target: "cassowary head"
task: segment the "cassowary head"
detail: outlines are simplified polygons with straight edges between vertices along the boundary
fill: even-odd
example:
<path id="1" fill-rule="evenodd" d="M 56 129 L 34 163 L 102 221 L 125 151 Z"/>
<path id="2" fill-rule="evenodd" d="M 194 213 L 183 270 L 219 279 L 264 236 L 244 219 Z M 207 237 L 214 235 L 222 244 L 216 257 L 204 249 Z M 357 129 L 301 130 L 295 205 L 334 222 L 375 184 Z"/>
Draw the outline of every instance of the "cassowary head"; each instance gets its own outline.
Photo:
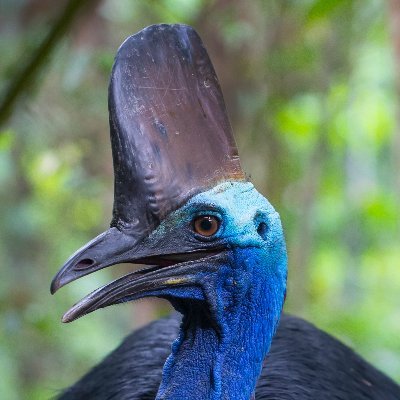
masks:
<path id="1" fill-rule="evenodd" d="M 70 309 L 63 317 L 63 322 L 69 322 L 102 307 L 150 296 L 166 298 L 183 314 L 186 331 L 204 331 L 205 327 L 213 333 L 206 344 L 219 355 L 224 347 L 225 361 L 229 359 L 224 341 L 233 344 L 230 364 L 224 370 L 236 369 L 250 362 L 244 385 L 250 394 L 277 324 L 283 303 L 286 283 L 286 248 L 279 215 L 265 198 L 244 178 L 217 78 L 202 42 L 193 29 L 182 25 L 154 25 L 125 40 L 119 50 L 113 68 L 109 90 L 110 124 L 115 176 L 115 199 L 111 227 L 79 250 L 68 260 L 53 280 L 51 288 L 52 293 L 69 282 L 103 268 L 120 263 L 146 264 L 145 268 L 122 277 L 94 291 Z M 175 363 L 180 362 L 178 345 L 173 351 Z M 215 378 L 213 391 L 224 390 Z M 235 350 L 239 352 L 242 361 L 237 365 Z M 181 352 L 190 351 L 182 344 Z M 255 349 L 252 337 L 258 341 Z"/>
<path id="2" fill-rule="evenodd" d="M 257 192 L 252 184 L 247 182 L 225 182 L 193 197 L 177 210 L 172 212 L 147 236 L 137 242 L 122 236 L 115 242 L 113 235 L 121 236 L 116 228 L 112 228 L 95 241 L 90 243 L 71 258 L 54 280 L 55 291 L 63 280 L 67 281 L 72 274 L 86 275 L 94 270 L 122 262 L 148 264 L 152 266 L 131 273 L 95 291 L 73 307 L 63 318 L 63 322 L 69 322 L 99 308 L 144 297 L 153 296 L 166 298 L 181 311 L 186 309 L 186 303 L 190 300 L 206 302 L 217 323 L 229 307 L 239 306 L 242 298 L 257 285 L 267 284 L 272 291 L 264 296 L 274 296 L 284 289 L 286 277 L 286 259 L 285 246 L 279 216 L 267 200 Z M 103 260 L 99 257 L 104 254 Z"/>

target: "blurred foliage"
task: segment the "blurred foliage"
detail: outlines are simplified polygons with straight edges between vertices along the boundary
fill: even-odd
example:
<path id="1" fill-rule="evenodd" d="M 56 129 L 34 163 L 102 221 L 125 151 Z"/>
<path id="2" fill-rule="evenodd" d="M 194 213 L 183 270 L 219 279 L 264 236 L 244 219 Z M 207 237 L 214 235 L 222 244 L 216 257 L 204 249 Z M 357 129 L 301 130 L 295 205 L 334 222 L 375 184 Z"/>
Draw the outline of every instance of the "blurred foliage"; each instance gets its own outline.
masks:
<path id="1" fill-rule="evenodd" d="M 166 312 L 164 303 L 142 303 L 100 311 L 71 325 L 59 324 L 60 316 L 71 304 L 96 287 L 121 274 L 121 268 L 102 271 L 69 286 L 52 299 L 48 287 L 53 274 L 71 253 L 107 227 L 112 207 L 112 163 L 108 136 L 107 83 L 115 52 L 125 37 L 152 23 L 179 22 L 193 25 L 205 40 L 222 84 L 245 169 L 262 192 L 271 200 L 281 214 L 287 237 L 290 265 L 287 311 L 303 316 L 340 338 L 393 378 L 400 380 L 400 221 L 399 138 L 399 95 L 396 91 L 393 45 L 389 29 L 390 13 L 384 0 L 253 0 L 164 0 L 156 1 L 104 0 L 83 14 L 56 49 L 39 76 L 0 133 L 0 259 L 2 275 L 0 282 L 0 391 L 2 399 L 45 399 L 68 385 L 118 344 L 122 337 L 145 319 Z M 44 0 L 0 0 L 0 91 L 4 92 L 15 75 L 46 34 L 61 3 Z"/>

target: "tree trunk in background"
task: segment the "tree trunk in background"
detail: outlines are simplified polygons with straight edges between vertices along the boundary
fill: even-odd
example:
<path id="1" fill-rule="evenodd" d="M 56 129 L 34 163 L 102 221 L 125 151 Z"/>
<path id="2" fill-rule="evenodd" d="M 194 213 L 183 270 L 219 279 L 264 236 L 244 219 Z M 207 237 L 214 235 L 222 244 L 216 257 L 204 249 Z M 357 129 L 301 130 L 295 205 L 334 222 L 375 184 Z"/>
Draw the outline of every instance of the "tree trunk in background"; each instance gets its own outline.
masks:
<path id="1" fill-rule="evenodd" d="M 35 51 L 27 59 L 26 64 L 21 67 L 18 65 L 16 66 L 19 73 L 15 74 L 15 78 L 11 82 L 0 104 L 0 126 L 6 122 L 11 115 L 16 104 L 20 97 L 35 85 L 38 77 L 41 71 L 48 63 L 50 57 L 61 40 L 71 27 L 73 23 L 83 9 L 89 9 L 93 12 L 93 7 L 98 6 L 99 0 L 69 0 L 49 31 L 48 34 L 42 41 Z M 42 2 L 46 7 L 48 0 L 40 1 L 36 0 L 26 5 L 32 14 L 35 10 L 40 12 Z M 22 20 L 26 22 L 29 12 L 22 15 Z"/>
<path id="2" fill-rule="evenodd" d="M 393 138 L 392 146 L 393 166 L 395 172 L 393 175 L 394 180 L 393 184 L 400 204 L 400 127 L 400 0 L 389 0 L 389 11 L 388 16 L 391 29 L 393 46 L 393 52 L 395 77 L 396 87 L 395 85 L 397 99 L 396 106 L 396 129 Z"/>

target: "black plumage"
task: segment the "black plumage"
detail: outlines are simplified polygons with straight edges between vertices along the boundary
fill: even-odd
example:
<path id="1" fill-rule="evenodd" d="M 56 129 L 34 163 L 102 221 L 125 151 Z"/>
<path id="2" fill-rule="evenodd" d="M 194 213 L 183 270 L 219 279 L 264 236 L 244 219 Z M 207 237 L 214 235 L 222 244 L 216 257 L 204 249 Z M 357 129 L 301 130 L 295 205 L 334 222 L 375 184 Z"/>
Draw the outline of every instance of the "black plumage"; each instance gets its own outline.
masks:
<path id="1" fill-rule="evenodd" d="M 272 343 L 271 350 L 264 362 L 264 367 L 256 388 L 256 400 L 314 400 L 318 399 L 335 400 L 400 400 L 400 387 L 389 378 L 368 363 L 348 347 L 308 322 L 296 317 L 284 315 Z M 171 343 L 177 336 L 181 317 L 177 314 L 167 318 L 156 321 L 134 332 L 125 339 L 122 344 L 73 386 L 60 395 L 59 400 L 154 400 L 160 383 L 163 364 L 170 353 Z"/>

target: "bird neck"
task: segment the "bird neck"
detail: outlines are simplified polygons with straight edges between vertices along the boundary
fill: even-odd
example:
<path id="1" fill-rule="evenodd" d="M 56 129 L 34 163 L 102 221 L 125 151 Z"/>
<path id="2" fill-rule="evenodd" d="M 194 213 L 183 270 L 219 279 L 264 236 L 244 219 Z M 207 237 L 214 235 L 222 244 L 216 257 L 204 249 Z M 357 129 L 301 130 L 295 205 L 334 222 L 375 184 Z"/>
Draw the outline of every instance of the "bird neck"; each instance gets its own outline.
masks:
<path id="1" fill-rule="evenodd" d="M 261 371 L 264 358 L 268 351 L 278 323 L 284 299 L 286 276 L 272 273 L 274 268 L 269 265 L 270 275 L 266 273 L 265 266 L 259 265 L 266 261 L 261 257 L 256 257 L 252 251 L 251 257 L 241 250 L 240 256 L 234 254 L 231 265 L 222 266 L 210 291 L 205 290 L 206 302 L 193 300 L 184 302 L 184 307 L 177 307 L 184 314 L 179 335 L 172 346 L 172 352 L 164 366 L 162 380 L 156 400 L 200 399 L 211 400 L 250 400 L 254 393 L 256 383 Z M 254 265 L 244 265 L 249 262 Z"/>

